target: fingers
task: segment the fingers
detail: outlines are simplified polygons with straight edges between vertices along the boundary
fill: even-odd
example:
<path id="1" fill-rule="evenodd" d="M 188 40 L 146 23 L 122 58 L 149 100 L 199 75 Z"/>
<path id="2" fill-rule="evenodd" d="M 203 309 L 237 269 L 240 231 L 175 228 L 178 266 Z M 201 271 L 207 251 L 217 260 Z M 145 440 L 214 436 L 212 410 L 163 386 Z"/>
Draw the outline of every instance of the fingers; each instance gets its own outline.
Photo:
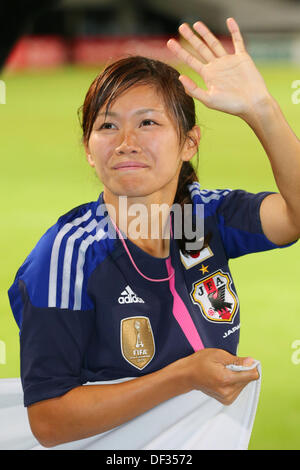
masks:
<path id="1" fill-rule="evenodd" d="M 260 363 L 259 362 L 250 357 L 244 358 L 236 357 L 234 361 L 229 364 L 225 367 L 232 372 L 228 377 L 232 384 L 244 383 L 246 384 L 251 381 L 259 379 L 259 373 L 256 366 Z"/>
<path id="2" fill-rule="evenodd" d="M 197 33 L 202 37 L 213 52 L 216 57 L 221 57 L 227 55 L 227 53 L 224 48 L 220 41 L 216 38 L 212 32 L 207 28 L 205 24 L 200 21 L 197 21 L 193 26 Z"/>
<path id="3" fill-rule="evenodd" d="M 197 21 L 193 26 L 195 31 L 204 39 L 204 41 L 195 34 L 192 30 L 187 23 L 183 23 L 178 29 L 180 33 L 191 45 L 194 49 L 201 60 L 207 63 L 213 60 L 217 57 L 221 57 L 227 54 L 224 48 L 220 42 L 206 26 L 201 21 Z"/>
<path id="4" fill-rule="evenodd" d="M 184 23 L 179 27 L 179 31 L 182 36 L 190 43 L 197 53 L 201 59 L 205 62 L 209 62 L 215 58 L 214 54 L 212 52 L 202 40 L 194 34 L 188 24 Z"/>
<path id="5" fill-rule="evenodd" d="M 254 381 L 259 379 L 259 372 L 256 366 L 260 363 L 251 357 L 244 357 L 232 356 L 232 357 L 226 365 L 225 363 L 226 370 L 225 379 L 229 385 L 233 386 L 237 386 L 241 385 L 242 388 L 250 382 Z"/>
<path id="6" fill-rule="evenodd" d="M 195 82 L 187 76 L 183 75 L 180 75 L 179 79 L 183 85 L 187 94 L 191 95 L 190 96 L 199 100 L 208 106 L 209 104 L 209 96 L 207 92 L 201 88 L 197 86 Z"/>
<path id="7" fill-rule="evenodd" d="M 229 18 L 226 20 L 227 26 L 231 34 L 235 51 L 236 54 L 245 52 L 246 51 L 243 39 L 238 25 L 236 21 L 232 18 Z"/>
<path id="8" fill-rule="evenodd" d="M 170 39 L 167 43 L 168 48 L 181 60 L 196 71 L 198 73 L 201 75 L 203 67 L 203 63 L 187 51 L 174 39 Z"/>
<path id="9" fill-rule="evenodd" d="M 201 76 L 202 76 L 204 64 L 181 46 L 175 39 L 170 39 L 167 43 L 168 48 L 181 60 L 197 72 Z M 204 44 L 200 39 L 195 36 L 187 24 L 182 24 L 179 29 L 182 34 L 190 43 L 203 61 L 208 61 L 214 57 L 210 50 Z M 208 106 L 209 96 L 207 92 L 196 85 L 195 81 L 184 75 L 179 77 L 179 79 L 183 85 L 187 94 L 194 98 L 196 98 Z"/>
<path id="10" fill-rule="evenodd" d="M 224 405 L 228 405 L 232 404 L 234 400 L 238 397 L 242 390 L 251 382 L 256 380 L 260 377 L 256 368 L 248 371 L 242 372 L 234 372 L 230 370 L 227 370 L 220 374 L 216 381 L 215 385 L 213 389 L 214 397 Z"/>
<path id="11" fill-rule="evenodd" d="M 243 358 L 235 356 L 224 350 L 215 348 L 206 348 L 197 352 L 179 361 L 185 363 L 186 376 L 190 389 L 200 390 L 210 396 L 216 399 L 225 405 L 230 405 L 237 397 L 243 389 L 249 382 L 257 380 L 260 376 L 256 367 L 257 362 L 250 358 Z M 237 370 L 230 370 L 229 365 L 233 365 L 238 368 Z M 249 370 L 238 371 L 241 367 L 247 367 Z"/>
<path id="12" fill-rule="evenodd" d="M 222 44 L 203 22 L 198 21 L 192 26 L 201 38 L 196 35 L 187 23 L 183 23 L 178 29 L 180 33 L 191 45 L 201 60 L 205 63 L 210 62 L 217 57 L 222 57 L 228 55 Z M 244 41 L 237 23 L 233 18 L 228 18 L 226 21 L 228 29 L 231 34 L 234 47 L 236 54 L 246 52 Z M 190 66 L 194 68 L 196 58 L 183 49 L 175 48 L 174 44 L 175 40 L 171 40 L 171 44 L 167 43 L 168 47 L 176 54 L 178 58 L 182 60 Z"/>
<path id="13" fill-rule="evenodd" d="M 220 397 L 219 401 L 223 404 L 228 405 L 232 404 L 242 391 L 250 382 L 255 381 L 259 379 L 259 374 L 258 369 L 254 366 L 258 363 L 252 359 L 252 366 L 250 366 L 250 361 L 248 362 L 250 369 L 243 371 L 239 370 L 238 367 L 242 366 L 234 364 L 237 368 L 231 370 L 227 368 L 226 372 L 223 377 L 223 386 L 221 389 Z M 244 362 L 243 367 L 245 367 L 247 362 L 241 358 L 236 358 L 242 360 L 238 363 Z"/>
<path id="14" fill-rule="evenodd" d="M 259 378 L 259 373 L 256 367 L 252 369 L 243 371 L 230 371 L 229 379 L 232 385 L 233 384 L 246 384 L 252 381 L 258 380 Z"/>

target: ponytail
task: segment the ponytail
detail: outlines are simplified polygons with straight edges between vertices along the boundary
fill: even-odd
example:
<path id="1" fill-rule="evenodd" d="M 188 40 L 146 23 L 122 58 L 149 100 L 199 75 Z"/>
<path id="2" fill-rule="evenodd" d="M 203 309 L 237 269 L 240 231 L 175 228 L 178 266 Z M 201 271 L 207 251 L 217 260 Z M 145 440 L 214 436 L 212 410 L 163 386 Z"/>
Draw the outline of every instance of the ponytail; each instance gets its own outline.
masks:
<path id="1" fill-rule="evenodd" d="M 177 189 L 174 201 L 174 203 L 180 204 L 181 208 L 182 220 L 182 238 L 177 240 L 178 245 L 181 252 L 188 255 L 199 254 L 199 250 L 186 250 L 186 242 L 192 243 L 193 240 L 186 240 L 184 232 L 184 208 L 185 204 L 192 204 L 192 201 L 188 185 L 198 181 L 197 174 L 191 162 L 189 161 L 183 162 L 179 176 Z M 203 249 L 207 246 L 211 236 L 209 233 L 204 240 L 204 244 L 202 248 Z M 195 227 L 193 219 L 193 231 Z M 198 165 L 198 159 L 197 161 L 197 167 Z"/>
<path id="2" fill-rule="evenodd" d="M 182 238 L 177 240 L 180 249 L 183 254 L 187 254 L 191 252 L 186 250 L 185 245 L 187 240 L 186 240 L 183 228 L 184 228 L 184 208 L 185 204 L 192 204 L 192 202 L 188 185 L 194 182 L 199 181 L 197 175 L 190 161 L 183 162 L 179 176 L 177 189 L 175 197 L 174 203 L 180 204 L 181 208 L 182 220 Z M 188 241 L 191 242 L 191 240 Z"/>

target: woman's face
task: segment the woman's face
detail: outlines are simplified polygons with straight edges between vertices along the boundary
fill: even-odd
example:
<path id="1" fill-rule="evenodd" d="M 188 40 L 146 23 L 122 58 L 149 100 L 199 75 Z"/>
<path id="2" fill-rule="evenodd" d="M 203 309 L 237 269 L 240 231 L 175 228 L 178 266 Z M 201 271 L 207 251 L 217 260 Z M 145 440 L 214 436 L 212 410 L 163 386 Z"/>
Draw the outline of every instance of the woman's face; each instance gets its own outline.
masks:
<path id="1" fill-rule="evenodd" d="M 174 125 L 167 113 L 162 99 L 153 87 L 145 85 L 141 85 L 131 88 L 114 101 L 110 108 L 105 121 L 105 108 L 101 109 L 94 123 L 88 143 L 85 147 L 89 164 L 94 167 L 98 176 L 105 188 L 105 193 L 110 192 L 117 196 L 124 195 L 131 197 L 146 196 L 163 189 L 167 190 L 176 188 L 181 165 L 184 160 L 189 160 L 196 153 L 197 147 L 189 139 L 182 150 L 179 149 L 179 139 Z M 195 127 L 193 133 L 200 138 L 199 129 Z"/>

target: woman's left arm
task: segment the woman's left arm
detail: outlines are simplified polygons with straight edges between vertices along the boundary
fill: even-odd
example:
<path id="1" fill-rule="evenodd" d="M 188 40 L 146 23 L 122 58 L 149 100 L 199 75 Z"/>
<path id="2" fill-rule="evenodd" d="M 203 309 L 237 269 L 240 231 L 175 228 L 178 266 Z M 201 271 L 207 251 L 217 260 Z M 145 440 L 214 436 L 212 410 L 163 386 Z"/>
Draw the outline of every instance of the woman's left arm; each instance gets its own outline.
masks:
<path id="1" fill-rule="evenodd" d="M 283 245 L 294 241 L 300 237 L 300 142 L 289 126 L 281 111 L 280 107 L 271 96 L 266 102 L 257 107 L 256 112 L 249 116 L 247 121 L 259 139 L 265 150 L 271 165 L 276 183 L 280 193 L 267 196 L 262 202 L 260 209 L 261 222 L 263 230 L 268 239 L 274 243 L 279 245 Z"/>
<path id="2" fill-rule="evenodd" d="M 196 22 L 193 27 L 200 36 L 196 36 L 187 24 L 180 25 L 179 31 L 194 49 L 193 54 L 189 53 L 174 39 L 169 40 L 167 44 L 172 52 L 197 72 L 204 80 L 207 90 L 198 87 L 193 80 L 183 74 L 180 79 L 188 94 L 204 103 L 207 107 L 238 116 L 244 120 L 252 128 L 265 150 L 270 162 L 279 193 L 267 196 L 262 202 L 260 212 L 262 227 L 267 238 L 275 244 L 282 245 L 292 242 L 300 237 L 300 142 L 288 124 L 277 102 L 270 94 L 262 77 L 245 48 L 244 42 L 236 22 L 233 18 L 228 18 L 227 25 L 232 37 L 235 50 L 234 54 L 227 53 L 221 43 L 202 22 Z"/>

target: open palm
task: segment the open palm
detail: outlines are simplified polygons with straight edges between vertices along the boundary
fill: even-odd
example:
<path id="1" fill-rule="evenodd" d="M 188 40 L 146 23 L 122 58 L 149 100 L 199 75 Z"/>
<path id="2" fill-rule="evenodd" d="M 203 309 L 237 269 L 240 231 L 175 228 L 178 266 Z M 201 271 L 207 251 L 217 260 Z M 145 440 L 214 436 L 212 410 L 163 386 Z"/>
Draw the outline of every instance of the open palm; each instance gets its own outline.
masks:
<path id="1" fill-rule="evenodd" d="M 189 52 L 185 49 L 174 38 L 168 41 L 167 45 L 174 54 L 193 69 L 202 77 L 207 89 L 200 88 L 192 79 L 183 74 L 179 78 L 188 94 L 204 103 L 207 107 L 245 118 L 252 111 L 256 104 L 262 102 L 269 94 L 263 79 L 245 48 L 244 42 L 237 24 L 233 18 L 229 18 L 226 23 L 231 34 L 235 50 L 235 54 L 230 54 L 226 51 L 221 43 L 202 22 L 198 21 L 192 26 L 199 35 L 198 37 L 186 23 L 179 26 L 179 31 L 192 47 L 193 51 Z"/>

